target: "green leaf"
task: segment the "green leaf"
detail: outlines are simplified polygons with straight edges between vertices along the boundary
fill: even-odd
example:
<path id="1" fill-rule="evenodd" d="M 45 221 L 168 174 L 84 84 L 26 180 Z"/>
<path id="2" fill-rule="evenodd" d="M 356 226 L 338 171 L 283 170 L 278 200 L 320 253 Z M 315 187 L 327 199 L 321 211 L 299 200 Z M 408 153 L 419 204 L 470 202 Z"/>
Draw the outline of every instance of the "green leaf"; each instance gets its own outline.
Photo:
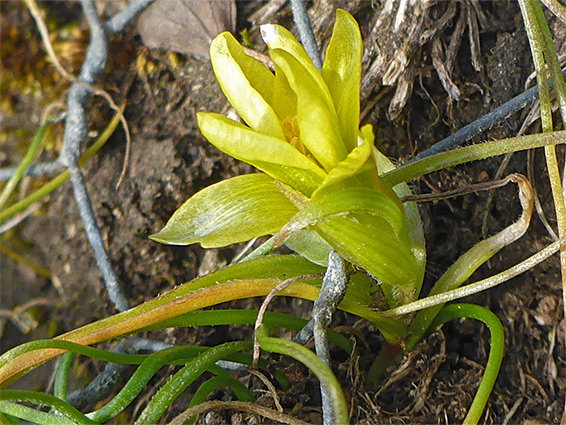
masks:
<path id="1" fill-rule="evenodd" d="M 327 87 L 319 73 L 318 78 L 314 78 L 297 59 L 287 52 L 280 49 L 270 49 L 270 55 L 279 68 L 283 71 L 290 85 L 297 97 L 297 118 L 301 141 L 320 164 L 328 171 L 335 167 L 339 162 L 346 158 L 347 152 L 341 136 L 338 118 Z"/>
<path id="2" fill-rule="evenodd" d="M 387 238 L 408 242 L 406 231 L 404 212 L 395 201 L 384 194 L 371 189 L 356 187 L 342 190 L 336 190 L 328 193 L 323 197 L 315 202 L 310 203 L 296 214 L 281 230 L 275 238 L 274 245 L 278 245 L 292 233 L 317 224 L 324 219 L 339 216 L 345 216 L 357 212 L 363 212 L 377 219 L 372 221 L 372 225 L 376 225 L 381 229 L 381 233 L 390 234 Z"/>
<path id="3" fill-rule="evenodd" d="M 209 113 L 198 113 L 197 117 L 200 130 L 209 142 L 230 156 L 248 163 L 263 171 L 275 179 L 283 182 L 309 196 L 322 182 L 326 176 L 325 172 L 310 159 L 288 143 L 280 139 L 260 134 L 245 126 L 219 114 Z"/>
<path id="4" fill-rule="evenodd" d="M 177 245 L 185 245 L 199 242 L 205 248 L 220 247 L 276 232 L 298 211 L 275 185 L 273 179 L 263 174 L 250 174 L 226 180 L 208 187 L 195 194 L 176 211 L 162 230 L 149 238 L 161 243 Z"/>
<path id="5" fill-rule="evenodd" d="M 211 44 L 210 51 L 211 62 L 218 81 L 224 93 L 241 118 L 253 129 L 262 134 L 285 140 L 285 138 L 279 119 L 270 104 L 273 96 L 274 76 L 263 64 L 245 54 L 241 46 L 230 33 L 226 32 L 216 37 Z"/>
<path id="6" fill-rule="evenodd" d="M 358 24 L 350 14 L 338 8 L 336 12 L 336 20 L 331 40 L 326 52 L 325 61 L 322 70 L 322 75 L 328 87 L 333 100 L 340 123 L 341 130 L 344 142 L 350 152 L 357 144 L 360 109 L 359 93 L 361 78 L 361 63 L 363 51 L 363 45 Z"/>

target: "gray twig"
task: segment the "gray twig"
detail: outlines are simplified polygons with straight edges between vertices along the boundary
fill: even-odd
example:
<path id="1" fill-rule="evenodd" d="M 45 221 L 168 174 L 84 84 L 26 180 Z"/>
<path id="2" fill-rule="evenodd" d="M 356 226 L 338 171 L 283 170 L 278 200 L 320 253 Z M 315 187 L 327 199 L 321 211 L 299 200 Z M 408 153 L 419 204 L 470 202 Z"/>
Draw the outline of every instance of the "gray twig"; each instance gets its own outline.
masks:
<path id="1" fill-rule="evenodd" d="M 308 324 L 303 328 L 295 338 L 295 341 L 304 344 L 314 335 L 315 347 L 317 355 L 330 369 L 331 365 L 327 334 L 327 328 L 331 321 L 334 312 L 346 293 L 349 277 L 346 271 L 346 262 L 332 249 L 329 255 L 328 267 L 323 280 L 320 292 L 314 304 L 312 312 L 312 317 Z M 335 417 L 332 407 L 330 393 L 330 389 L 321 383 L 321 388 L 323 415 L 323 421 L 325 425 L 335 424 Z"/>
<path id="2" fill-rule="evenodd" d="M 517 112 L 533 101 L 538 98 L 538 86 L 535 86 L 519 95 L 497 108 L 466 126 L 422 152 L 409 162 L 414 161 L 461 146 L 475 136 L 480 134 L 498 124 L 502 122 L 513 114 Z M 553 85 L 549 79 L 549 85 L 551 89 Z"/>
<path id="3" fill-rule="evenodd" d="M 126 25 L 149 5 L 155 1 L 153 0 L 134 0 L 126 7 L 111 18 L 104 24 L 106 28 L 109 32 L 115 33 L 119 33 L 123 31 Z"/>
<path id="4" fill-rule="evenodd" d="M 347 289 L 348 279 L 345 269 L 345 261 L 332 249 L 329 256 L 329 265 L 323 280 L 322 287 L 313 307 L 312 318 L 296 337 L 295 339 L 304 343 L 314 334 L 316 354 L 330 368 L 330 357 L 326 329 L 337 306 L 343 298 Z M 291 0 L 294 21 L 297 27 L 303 45 L 317 69 L 321 72 L 322 66 L 322 61 L 312 26 L 303 0 Z M 335 423 L 335 414 L 332 408 L 330 389 L 325 385 L 321 383 L 321 394 L 323 414 L 323 424 L 328 425 Z"/>
<path id="5" fill-rule="evenodd" d="M 41 162 L 30 165 L 24 174 L 24 176 L 38 177 L 51 175 L 55 174 L 59 172 L 64 168 L 60 162 L 56 161 L 50 161 L 46 162 Z M 13 167 L 7 167 L 0 169 L 0 181 L 4 181 L 9 180 L 16 171 L 17 166 Z"/>
<path id="6" fill-rule="evenodd" d="M 320 71 L 322 68 L 322 62 L 316 38 L 303 0 L 291 0 L 293 17 L 295 23 L 297 27 L 302 44 L 316 67 Z"/>
<path id="7" fill-rule="evenodd" d="M 128 302 L 119 284 L 110 261 L 99 230 L 82 173 L 78 165 L 81 144 L 87 136 L 86 113 L 86 104 L 90 96 L 89 89 L 82 83 L 93 84 L 104 69 L 108 56 L 108 48 L 107 31 L 115 32 L 121 31 L 132 18 L 151 2 L 151 0 L 137 0 L 133 2 L 125 9 L 113 17 L 105 26 L 100 19 L 95 4 L 93 0 L 81 0 L 82 7 L 90 29 L 91 37 L 84 62 L 78 78 L 79 82 L 73 84 L 69 92 L 67 103 L 68 115 L 65 125 L 63 140 L 63 147 L 58 161 L 68 168 L 70 172 L 74 195 L 79 209 L 80 215 L 85 225 L 85 231 L 92 248 L 110 298 L 118 311 L 125 311 L 128 307 Z"/>

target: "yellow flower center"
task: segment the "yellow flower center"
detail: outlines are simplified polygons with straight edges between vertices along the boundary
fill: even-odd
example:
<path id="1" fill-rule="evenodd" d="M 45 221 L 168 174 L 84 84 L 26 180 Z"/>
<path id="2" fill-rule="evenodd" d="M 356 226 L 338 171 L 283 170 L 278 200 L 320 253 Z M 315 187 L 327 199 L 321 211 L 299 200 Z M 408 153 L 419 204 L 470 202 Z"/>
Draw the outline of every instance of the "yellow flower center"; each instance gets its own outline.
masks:
<path id="1" fill-rule="evenodd" d="M 300 131 L 296 115 L 291 115 L 284 119 L 281 124 L 286 141 L 299 151 L 301 153 L 312 160 L 318 166 L 322 169 L 324 169 L 322 166 L 310 152 L 300 139 Z"/>
<path id="2" fill-rule="evenodd" d="M 283 132 L 287 141 L 300 152 L 305 155 L 310 155 L 308 150 L 300 140 L 300 131 L 296 115 L 292 115 L 284 119 L 282 123 Z"/>

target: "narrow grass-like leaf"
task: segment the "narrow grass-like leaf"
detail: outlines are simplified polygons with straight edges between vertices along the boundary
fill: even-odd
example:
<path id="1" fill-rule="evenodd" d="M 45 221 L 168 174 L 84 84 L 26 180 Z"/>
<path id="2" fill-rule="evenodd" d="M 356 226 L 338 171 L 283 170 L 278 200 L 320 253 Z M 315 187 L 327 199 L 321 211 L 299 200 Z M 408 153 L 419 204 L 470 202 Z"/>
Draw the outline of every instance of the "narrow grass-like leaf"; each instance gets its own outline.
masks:
<path id="1" fill-rule="evenodd" d="M 221 310 L 206 310 L 188 313 L 159 323 L 159 324 L 142 329 L 143 332 L 167 328 L 180 327 L 214 326 L 223 325 L 255 325 L 258 313 L 258 310 L 239 310 L 223 309 Z M 302 329 L 309 321 L 287 314 L 275 312 L 267 311 L 264 316 L 263 324 L 269 328 L 276 327 L 280 327 L 284 329 L 298 331 Z M 329 341 L 341 348 L 349 354 L 353 348 L 349 339 L 341 334 L 329 328 L 328 333 Z M 350 279 L 354 287 L 362 283 L 365 275 L 356 274 Z"/>
<path id="2" fill-rule="evenodd" d="M 162 230 L 150 238 L 156 241 L 167 244 L 182 245 L 200 243 L 204 248 L 224 246 L 277 232 L 297 211 L 296 207 L 287 199 L 275 185 L 273 179 L 263 174 L 249 174 L 222 181 L 206 188 L 195 194 L 176 211 Z"/>
<path id="3" fill-rule="evenodd" d="M 20 201 L 0 212 L 0 224 L 16 214 L 24 210 L 32 204 L 40 200 L 59 187 L 70 177 L 69 171 L 65 170 L 56 177 L 28 196 Z M 112 119 L 104 130 L 97 139 L 79 159 L 79 165 L 81 166 L 101 149 L 113 133 L 120 122 L 120 117 L 117 113 Z"/>
<path id="4" fill-rule="evenodd" d="M 2 208 L 17 185 L 39 152 L 43 138 L 49 126 L 47 123 L 42 125 L 35 135 L 29 148 L 23 159 L 18 166 L 15 172 L 5 185 L 0 194 L 0 210 Z"/>
<path id="5" fill-rule="evenodd" d="M 25 401 L 47 406 L 51 407 L 56 410 L 66 418 L 71 420 L 72 422 L 82 424 L 96 424 L 96 422 L 92 420 L 66 402 L 52 395 L 32 391 L 20 390 L 4 390 L 0 392 L 0 401 Z M 68 423 L 67 421 L 63 421 L 61 422 Z"/>
<path id="6" fill-rule="evenodd" d="M 285 279 L 321 273 L 324 269 L 299 256 L 288 256 L 265 257 L 230 266 L 178 287 L 172 291 L 129 310 L 87 325 L 57 337 L 57 341 L 62 340 L 88 345 L 127 335 L 169 319 L 197 310 L 231 300 L 268 295 L 277 284 Z M 62 353 L 61 349 L 45 348 L 32 352 L 22 352 L 18 347 L 0 356 L 0 387 L 4 387 L 25 372 Z M 338 308 L 369 320 L 377 326 L 388 341 L 396 342 L 406 331 L 406 325 L 398 318 L 387 317 L 368 305 L 370 300 L 349 299 L 348 293 Z M 313 301 L 318 297 L 320 281 L 296 282 L 281 292 L 280 296 L 292 296 Z"/>
<path id="7" fill-rule="evenodd" d="M 311 351 L 299 344 L 289 341 L 277 338 L 268 337 L 266 330 L 262 325 L 256 331 L 256 337 L 259 344 L 262 349 L 268 351 L 289 356 L 302 363 L 310 369 L 327 389 L 331 399 L 330 401 L 336 423 L 341 424 L 348 424 L 348 410 L 342 389 L 338 381 L 330 369 Z"/>
<path id="8" fill-rule="evenodd" d="M 445 306 L 439 313 L 430 327 L 435 327 L 443 324 L 448 321 L 460 318 L 471 318 L 482 322 L 488 326 L 490 333 L 490 351 L 482 380 L 463 424 L 468 425 L 477 424 L 480 420 L 494 385 L 497 378 L 503 357 L 505 341 L 504 331 L 501 322 L 496 315 L 486 308 L 477 305 L 469 304 L 456 304 Z"/>
<path id="9" fill-rule="evenodd" d="M 548 133 L 538 134 L 515 137 L 497 141 L 478 144 L 455 149 L 450 151 L 439 153 L 405 165 L 385 173 L 381 175 L 382 179 L 393 186 L 424 175 L 447 168 L 462 164 L 508 153 L 548 146 L 552 146 L 566 143 L 566 130 Z"/>
<path id="10" fill-rule="evenodd" d="M 222 359 L 236 352 L 250 350 L 253 343 L 245 341 L 229 342 L 211 348 L 186 364 L 183 368 L 174 374 L 157 392 L 149 402 L 135 422 L 135 424 L 156 424 L 165 411 L 188 386 L 211 366 L 217 361 Z"/>
<path id="11" fill-rule="evenodd" d="M 18 418 L 37 425 L 75 425 L 78 423 L 60 415 L 45 412 L 10 401 L 0 401 L 0 423 L 5 424 L 21 424 Z M 8 419 L 2 414 L 9 415 Z"/>

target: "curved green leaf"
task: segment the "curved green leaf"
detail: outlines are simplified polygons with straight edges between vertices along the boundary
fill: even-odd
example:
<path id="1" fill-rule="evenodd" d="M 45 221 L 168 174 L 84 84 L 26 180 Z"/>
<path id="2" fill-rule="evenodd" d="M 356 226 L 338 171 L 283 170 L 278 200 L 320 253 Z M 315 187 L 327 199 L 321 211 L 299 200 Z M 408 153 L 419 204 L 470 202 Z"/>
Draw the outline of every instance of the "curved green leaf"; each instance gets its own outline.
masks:
<path id="1" fill-rule="evenodd" d="M 150 238 L 156 241 L 167 244 L 184 245 L 198 242 L 204 247 L 220 247 L 277 232 L 298 210 L 280 191 L 275 185 L 273 179 L 263 174 L 249 174 L 229 179 L 208 187 L 195 194 L 176 211 L 162 230 Z"/>
<path id="2" fill-rule="evenodd" d="M 218 81 L 224 93 L 241 118 L 254 130 L 265 135 L 285 140 L 282 128 L 279 119 L 270 104 L 273 96 L 273 89 L 275 76 L 261 63 L 245 54 L 243 49 L 230 33 L 224 32 L 214 39 L 210 47 L 210 55 L 213 68 Z"/>
<path id="3" fill-rule="evenodd" d="M 307 71 L 300 61 L 284 50 L 270 48 L 270 54 L 273 60 L 284 73 L 290 85 L 297 97 L 297 120 L 300 133 L 300 139 L 317 161 L 328 171 L 334 167 L 347 156 L 347 151 L 342 139 L 338 118 L 327 87 L 319 73 L 316 79 Z"/>
<path id="4" fill-rule="evenodd" d="M 264 135 L 256 132 L 246 126 L 215 113 L 198 113 L 197 117 L 200 130 L 209 142 L 230 156 L 248 163 L 263 171 L 275 179 L 283 182 L 309 196 L 322 182 L 326 176 L 325 172 L 310 159 L 285 141 L 277 138 Z"/>
<path id="5" fill-rule="evenodd" d="M 180 286 L 169 292 L 126 311 L 109 317 L 59 336 L 55 339 L 89 345 L 133 333 L 189 312 L 232 300 L 266 295 L 281 281 L 289 278 L 322 273 L 324 269 L 298 256 L 289 255 L 265 257 L 230 266 Z M 17 348 L 0 355 L 0 388 L 3 388 L 27 371 L 62 353 L 59 349 L 43 349 L 16 355 Z M 347 293 L 339 308 L 372 321 L 390 343 L 397 343 L 406 333 L 406 325 L 402 319 L 388 317 L 368 306 L 368 299 L 359 301 L 357 296 L 351 301 Z M 321 279 L 294 283 L 280 293 L 279 295 L 297 297 L 314 301 L 318 295 Z"/>
<path id="6" fill-rule="evenodd" d="M 340 9 L 336 10 L 336 20 L 332 36 L 327 50 L 324 64 L 322 70 L 322 75 L 327 85 L 334 102 L 340 123 L 342 135 L 346 147 L 350 151 L 357 146 L 358 131 L 359 125 L 360 105 L 359 94 L 361 78 L 361 63 L 363 51 L 363 45 L 358 24 L 350 14 Z"/>

